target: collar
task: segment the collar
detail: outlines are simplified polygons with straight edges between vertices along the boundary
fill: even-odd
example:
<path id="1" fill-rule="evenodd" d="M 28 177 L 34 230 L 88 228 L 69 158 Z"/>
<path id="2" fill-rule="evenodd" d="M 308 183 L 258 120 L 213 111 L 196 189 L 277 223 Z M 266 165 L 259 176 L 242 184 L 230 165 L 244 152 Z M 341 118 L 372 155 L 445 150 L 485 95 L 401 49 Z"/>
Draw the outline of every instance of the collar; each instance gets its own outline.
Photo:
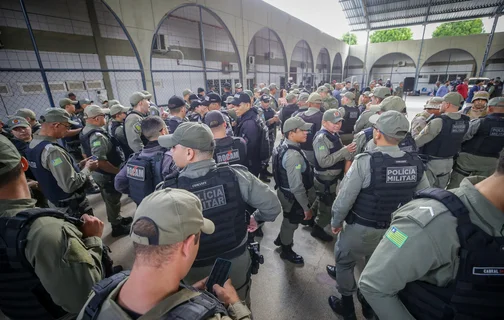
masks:
<path id="1" fill-rule="evenodd" d="M 103 130 L 103 127 L 94 125 L 92 124 L 87 123 L 86 126 L 87 127 L 92 130 L 93 129 Z"/>
<path id="2" fill-rule="evenodd" d="M 213 158 L 211 159 L 201 160 L 201 161 L 190 163 L 180 171 L 180 176 L 185 176 L 189 178 L 195 178 L 200 177 L 206 175 L 211 169 L 216 167 L 216 164 Z"/>
<path id="3" fill-rule="evenodd" d="M 147 150 L 148 147 L 149 149 L 151 148 L 160 147 L 158 140 L 154 140 L 156 141 L 148 141 L 146 145 L 144 146 Z"/>
<path id="4" fill-rule="evenodd" d="M 240 117 L 240 119 L 244 120 L 247 119 L 252 119 L 257 115 L 257 111 L 255 111 L 255 109 L 251 107 L 251 108 Z"/>
<path id="5" fill-rule="evenodd" d="M 57 139 L 56 139 L 52 137 L 38 134 L 34 134 L 32 141 L 50 141 L 52 143 L 57 143 Z"/>
<path id="6" fill-rule="evenodd" d="M 292 141 L 288 139 L 285 139 L 285 143 L 288 145 L 290 145 L 298 147 L 300 146 L 300 144 Z"/>
<path id="7" fill-rule="evenodd" d="M 399 147 L 397 145 L 395 146 L 377 146 L 375 150 L 380 151 L 387 153 L 392 152 L 397 152 L 401 151 Z"/>
<path id="8" fill-rule="evenodd" d="M 6 199 L 2 199 L 0 202 L 0 217 L 12 217 L 23 210 L 28 209 L 35 208 L 36 200 L 32 199 L 12 199 L 14 200 Z"/>

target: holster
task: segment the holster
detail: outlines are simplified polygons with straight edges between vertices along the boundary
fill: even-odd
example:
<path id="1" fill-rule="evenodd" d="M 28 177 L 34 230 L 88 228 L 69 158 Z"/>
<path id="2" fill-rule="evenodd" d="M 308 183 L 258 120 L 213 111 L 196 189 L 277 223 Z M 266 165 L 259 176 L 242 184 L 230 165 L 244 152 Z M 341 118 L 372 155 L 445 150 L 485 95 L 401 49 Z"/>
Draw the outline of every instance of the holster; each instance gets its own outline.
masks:
<path id="1" fill-rule="evenodd" d="M 289 212 L 284 212 L 284 217 L 288 218 L 289 222 L 293 224 L 298 224 L 302 222 L 303 222 L 305 216 L 304 215 L 304 211 L 300 204 L 294 199 L 294 202 Z"/>

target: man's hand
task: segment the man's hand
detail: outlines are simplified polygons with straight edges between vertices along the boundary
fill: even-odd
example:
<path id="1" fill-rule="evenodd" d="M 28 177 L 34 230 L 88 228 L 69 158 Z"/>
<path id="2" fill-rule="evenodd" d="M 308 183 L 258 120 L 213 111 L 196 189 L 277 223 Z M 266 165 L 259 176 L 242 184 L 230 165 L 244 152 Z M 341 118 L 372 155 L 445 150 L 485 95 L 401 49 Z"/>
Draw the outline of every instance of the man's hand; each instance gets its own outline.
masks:
<path id="1" fill-rule="evenodd" d="M 331 227 L 332 233 L 336 235 L 340 232 L 342 228 L 340 227 L 337 228 Z"/>
<path id="2" fill-rule="evenodd" d="M 257 230 L 258 228 L 258 224 L 253 215 L 250 215 L 250 221 L 248 226 L 247 229 L 248 232 L 253 232 Z"/>
<path id="3" fill-rule="evenodd" d="M 81 217 L 82 221 L 83 219 L 83 225 L 79 228 L 83 235 L 83 238 L 93 237 L 94 236 L 101 237 L 103 233 L 104 225 L 104 223 L 99 219 L 93 216 L 91 216 L 87 214 L 83 214 Z"/>
<path id="4" fill-rule="evenodd" d="M 304 214 L 305 218 L 302 220 L 308 220 L 312 219 L 313 215 L 311 209 L 309 210 L 304 212 Z"/>
<path id="5" fill-rule="evenodd" d="M 350 144 L 345 146 L 345 147 L 350 153 L 354 153 L 356 150 L 357 145 L 355 144 L 357 143 L 353 142 Z"/>
<path id="6" fill-rule="evenodd" d="M 94 160 L 90 159 L 88 160 L 87 160 L 84 167 L 91 171 L 95 171 L 99 167 L 98 164 L 98 160 Z"/>
<path id="7" fill-rule="evenodd" d="M 39 189 L 39 185 L 37 181 L 28 179 L 27 183 L 29 188 L 32 189 Z"/>
<path id="8" fill-rule="evenodd" d="M 225 282 L 224 287 L 222 287 L 218 284 L 214 284 L 213 289 L 218 299 L 226 306 L 235 304 L 235 303 L 240 301 L 239 297 L 236 291 L 231 282 L 231 279 L 229 279 Z"/>
<path id="9" fill-rule="evenodd" d="M 206 283 L 208 279 L 208 277 L 205 278 L 193 284 L 192 287 L 196 289 L 201 290 L 201 291 L 206 290 Z"/>

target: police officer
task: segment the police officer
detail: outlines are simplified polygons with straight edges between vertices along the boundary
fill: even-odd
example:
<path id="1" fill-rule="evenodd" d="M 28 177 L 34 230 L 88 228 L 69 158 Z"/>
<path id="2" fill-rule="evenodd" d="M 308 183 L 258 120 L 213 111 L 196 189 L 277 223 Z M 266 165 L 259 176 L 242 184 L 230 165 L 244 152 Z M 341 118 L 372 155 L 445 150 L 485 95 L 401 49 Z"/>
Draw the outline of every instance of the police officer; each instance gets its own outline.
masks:
<path id="1" fill-rule="evenodd" d="M 462 113 L 467 115 L 472 119 L 476 119 L 482 117 L 484 117 L 487 113 L 487 105 L 489 98 L 489 94 L 485 91 L 479 91 L 475 93 L 474 93 L 471 106 L 467 107 L 463 109 Z"/>
<path id="2" fill-rule="evenodd" d="M 297 115 L 297 114 L 308 110 L 308 103 L 307 101 L 310 95 L 309 94 L 305 92 L 302 92 L 298 95 L 297 104 L 299 107 L 299 109 L 292 113 L 292 117 Z"/>
<path id="3" fill-rule="evenodd" d="M 127 140 L 124 133 L 124 119 L 126 118 L 128 110 L 130 109 L 118 104 L 113 104 L 110 108 L 110 114 L 109 112 L 111 118 L 109 122 L 108 128 L 108 132 L 111 137 L 117 139 L 124 154 L 125 159 L 128 159 L 133 152 L 129 147 Z"/>
<path id="4" fill-rule="evenodd" d="M 321 129 L 321 126 L 323 114 L 320 109 L 321 108 L 322 100 L 321 96 L 317 93 L 311 93 L 307 101 L 308 105 L 308 110 L 300 112 L 295 116 L 302 118 L 305 122 L 313 124 L 308 135 L 306 142 L 303 142 L 299 145 L 304 152 L 306 157 L 310 163 L 310 164 L 314 165 L 315 159 L 313 148 L 313 140 L 315 133 Z"/>
<path id="5" fill-rule="evenodd" d="M 373 139 L 377 147 L 373 152 L 360 154 L 355 159 L 341 184 L 341 188 L 332 207 L 332 217 L 331 224 L 334 235 L 341 231 L 335 246 L 336 266 L 327 266 L 328 273 L 337 279 L 337 289 L 341 295 L 341 299 L 334 296 L 329 296 L 329 305 L 337 314 L 342 315 L 344 319 L 356 319 L 352 294 L 357 290 L 353 271 L 357 261 L 363 258 L 369 259 L 381 239 L 389 226 L 392 212 L 402 205 L 413 199 L 415 191 L 429 187 L 429 183 L 423 173 L 424 169 L 422 161 L 416 154 L 402 152 L 398 147 L 399 142 L 404 138 L 409 129 L 409 122 L 404 115 L 396 111 L 388 111 L 370 118 L 374 126 Z M 363 313 L 366 318 L 372 317 L 372 311 L 367 304 L 362 300 Z"/>
<path id="6" fill-rule="evenodd" d="M 167 125 L 170 132 L 174 132 L 176 129 L 182 122 L 187 121 L 186 114 L 185 101 L 181 97 L 174 95 L 169 99 L 168 104 L 168 108 L 170 112 L 170 116 L 167 121 Z"/>
<path id="7" fill-rule="evenodd" d="M 197 90 L 197 95 L 200 100 L 203 100 L 205 96 L 205 89 L 204 89 L 200 87 Z M 209 91 L 212 92 L 212 90 Z"/>
<path id="8" fill-rule="evenodd" d="M 394 213 L 391 225 L 369 261 L 360 278 L 359 288 L 380 319 L 402 320 L 473 319 L 501 319 L 503 313 L 504 285 L 501 271 L 504 266 L 504 260 L 502 248 L 502 227 L 504 223 L 504 197 L 502 197 L 502 186 L 504 182 L 504 153 L 501 152 L 495 173 L 490 178 L 470 177 L 463 180 L 459 188 L 449 191 L 437 189 L 427 189 L 419 195 L 420 199 L 409 202 Z"/>
<path id="9" fill-rule="evenodd" d="M 124 156 L 117 140 L 111 137 L 104 128 L 106 123 L 105 116 L 109 111 L 109 109 L 103 109 L 96 105 L 89 105 L 84 111 L 87 123 L 80 135 L 83 151 L 86 157 L 92 156 L 98 160 L 98 168 L 93 174 L 93 178 L 99 187 L 102 198 L 105 203 L 108 221 L 112 224 L 112 237 L 116 237 L 128 234 L 132 218 L 130 217 L 124 218 L 120 216 L 120 210 L 121 206 L 120 199 L 122 194 L 114 188 L 114 179 L 124 161 Z"/>
<path id="10" fill-rule="evenodd" d="M 490 100 L 488 108 L 488 115 L 471 121 L 467 132 L 463 139 L 461 151 L 455 161 L 451 175 L 448 189 L 457 188 L 465 176 L 480 176 L 489 177 L 493 172 L 500 152 L 504 147 L 504 98 L 500 97 Z"/>
<path id="11" fill-rule="evenodd" d="M 272 111 L 278 112 L 279 110 L 279 105 L 277 101 L 275 96 L 277 92 L 278 88 L 278 87 L 275 83 L 271 83 L 268 88 L 269 88 L 269 93 L 271 100 L 271 105 L 270 107 L 274 110 Z"/>
<path id="12" fill-rule="evenodd" d="M 30 125 L 32 133 L 36 133 L 40 128 L 41 124 L 37 121 L 35 112 L 29 109 L 25 108 L 20 108 L 22 109 L 18 109 L 14 115 L 17 116 L 21 117 L 26 119 Z"/>
<path id="13" fill-rule="evenodd" d="M 103 223 L 95 217 L 83 215 L 78 225 L 74 224 L 59 211 L 52 209 L 35 209 L 35 200 L 31 199 L 30 192 L 24 172 L 29 168 L 28 161 L 18 153 L 14 146 L 4 137 L 0 136 L 0 221 L 0 239 L 2 239 L 2 256 L 0 272 L 0 310 L 10 319 L 57 319 L 78 313 L 87 298 L 92 286 L 104 277 L 102 262 L 102 241 Z"/>
<path id="14" fill-rule="evenodd" d="M 192 100 L 190 104 L 190 108 L 191 112 L 189 116 L 188 117 L 189 121 L 202 123 L 205 115 L 208 111 L 208 106 L 205 106 L 201 100 Z"/>
<path id="15" fill-rule="evenodd" d="M 370 102 L 370 94 L 372 94 L 368 91 L 364 91 L 360 96 L 358 108 L 359 110 L 359 114 L 362 114 L 366 109 L 367 111 L 367 106 Z"/>
<path id="16" fill-rule="evenodd" d="M 420 148 L 420 152 L 425 158 L 427 162 L 427 174 L 431 186 L 445 189 L 449 180 L 451 170 L 453 166 L 453 157 L 459 152 L 464 136 L 469 128 L 469 117 L 457 112 L 463 100 L 462 96 L 458 93 L 454 92 L 450 92 L 443 97 L 443 102 L 441 106 L 441 116 L 430 120 L 425 127 L 415 139 L 416 145 Z"/>
<path id="17" fill-rule="evenodd" d="M 183 89 L 182 96 L 187 106 L 189 107 L 190 103 L 190 95 L 194 94 L 193 93 L 190 89 L 185 89 L 184 91 Z"/>
<path id="18" fill-rule="evenodd" d="M 502 95 L 503 85 L 503 84 L 500 77 L 497 77 L 494 82 L 494 85 L 490 87 L 487 84 L 487 90 L 490 95 L 490 98 L 500 97 Z"/>
<path id="19" fill-rule="evenodd" d="M 339 111 L 343 116 L 344 121 L 341 127 L 341 132 L 340 137 L 344 145 L 351 143 L 353 139 L 353 133 L 354 127 L 359 117 L 359 109 L 355 105 L 355 94 L 351 92 L 347 92 L 343 94 L 341 99 L 342 105 L 339 109 Z"/>
<path id="20" fill-rule="evenodd" d="M 86 124 L 85 119 L 84 112 L 85 108 L 93 103 L 94 102 L 89 99 L 85 98 L 86 99 L 82 99 L 78 100 L 76 104 L 75 103 L 76 114 L 79 119 L 83 127 Z M 75 102 L 75 100 L 70 99 L 70 100 Z M 60 101 L 60 105 L 61 107 L 61 103 Z"/>
<path id="21" fill-rule="evenodd" d="M 214 290 L 215 296 L 204 291 L 206 279 L 199 281 L 192 286 L 186 285 L 180 282 L 189 271 L 198 253 L 199 245 L 203 246 L 204 238 L 213 236 L 217 231 L 212 221 L 203 218 L 201 201 L 195 196 L 186 190 L 172 189 L 163 189 L 155 192 L 147 197 L 137 209 L 131 235 L 135 252 L 135 260 L 131 273 L 120 273 L 105 280 L 93 288 L 93 292 L 84 306 L 77 319 L 82 320 L 95 319 L 99 320 L 118 319 L 132 320 L 142 318 L 168 319 L 175 318 L 179 319 L 242 320 L 250 320 L 251 312 L 241 301 L 229 279 L 222 287 L 217 284 L 206 290 Z"/>
<path id="22" fill-rule="evenodd" d="M 338 181 L 343 178 L 345 165 L 345 160 L 351 160 L 353 151 L 355 153 L 355 143 L 345 146 L 338 134 L 344 120 L 339 111 L 334 109 L 325 111 L 322 120 L 322 129 L 316 133 L 313 143 L 313 147 L 315 155 L 315 161 L 314 172 L 315 176 L 314 185 L 318 198 L 318 210 L 317 214 L 311 235 L 324 241 L 333 241 L 332 237 L 324 232 L 324 228 L 330 223 L 331 217 L 331 207 L 335 198 Z"/>
<path id="23" fill-rule="evenodd" d="M 369 121 L 369 119 L 372 115 L 377 113 L 380 109 L 378 106 L 385 98 L 391 95 L 390 89 L 386 87 L 378 87 L 374 89 L 371 95 L 371 104 L 369 108 L 360 115 L 355 124 L 354 131 L 356 133 L 366 128 L 372 127 L 372 125 Z"/>
<path id="24" fill-rule="evenodd" d="M 143 135 L 150 141 L 145 145 L 141 152 L 135 153 L 121 169 L 119 173 L 115 176 L 114 185 L 115 189 L 124 194 L 128 194 L 138 206 L 145 197 L 153 192 L 158 184 L 163 181 L 169 175 L 174 173 L 177 169 L 172 158 L 171 151 L 166 148 L 160 146 L 158 140 L 160 136 L 168 134 L 168 128 L 162 119 L 157 116 L 149 116 L 142 121 L 141 127 Z"/>
<path id="25" fill-rule="evenodd" d="M 301 117 L 292 117 L 285 122 L 283 133 L 285 137 L 284 141 L 276 148 L 273 157 L 273 169 L 274 177 L 277 188 L 277 195 L 282 206 L 283 214 L 283 218 L 279 234 L 274 244 L 281 247 L 281 252 L 280 257 L 289 261 L 295 264 L 304 264 L 304 258 L 293 251 L 293 237 L 299 223 L 311 220 L 313 215 L 310 206 L 314 201 L 316 196 L 313 186 L 313 171 L 311 166 L 300 147 L 300 144 L 306 142 L 308 134 L 312 127 L 312 123 L 306 123 Z"/>
<path id="26" fill-rule="evenodd" d="M 147 100 L 152 97 L 149 95 L 145 95 L 141 92 L 134 92 L 130 98 L 130 105 L 132 106 L 132 110 L 128 113 L 124 121 L 124 134 L 127 140 L 129 148 L 134 152 L 139 152 L 148 141 L 143 136 L 141 132 L 141 122 L 147 115 L 149 111 L 149 101 Z"/>
<path id="27" fill-rule="evenodd" d="M 224 107 L 226 106 L 223 103 L 223 101 L 227 101 L 226 100 L 229 96 L 233 96 L 233 94 L 231 92 L 231 84 L 227 82 L 223 85 L 224 94 L 223 92 L 221 99 L 223 108 Z"/>
<path id="28" fill-rule="evenodd" d="M 142 90 L 141 93 L 147 96 L 151 96 L 151 98 L 149 98 L 147 99 L 149 103 L 149 110 L 148 114 L 151 115 L 160 116 L 160 112 L 158 108 L 155 103 L 151 101 L 152 97 L 152 94 L 148 91 L 146 90 Z"/>
<path id="29" fill-rule="evenodd" d="M 208 108 L 208 111 L 220 111 L 223 116 L 226 123 L 227 124 L 226 129 L 226 134 L 230 136 L 234 136 L 233 130 L 232 123 L 229 116 L 228 110 L 221 107 L 221 98 L 218 94 L 214 93 L 210 93 L 203 99 L 202 104 Z"/>
<path id="30" fill-rule="evenodd" d="M 268 129 L 268 133 L 269 145 L 270 154 L 272 154 L 273 148 L 276 138 L 276 131 L 277 125 L 280 121 L 278 116 L 271 106 L 271 96 L 263 95 L 260 100 L 261 100 L 261 106 L 263 113 L 264 119 Z M 267 177 L 272 177 L 272 173 L 267 170 L 269 163 L 269 158 L 262 161 L 262 168 L 260 176 L 261 181 L 269 183 L 270 179 Z"/>
<path id="31" fill-rule="evenodd" d="M 98 161 L 89 158 L 80 162 L 79 166 L 84 168 L 81 171 L 68 152 L 57 143 L 57 139 L 64 137 L 71 124 L 75 124 L 70 120 L 70 116 L 64 109 L 52 108 L 48 108 L 41 117 L 42 122 L 42 126 L 37 135 L 35 134 L 26 151 L 27 158 L 31 169 L 44 195 L 50 202 L 50 207 L 55 207 L 73 216 L 79 217 L 85 213 L 93 213 L 86 196 L 85 189 L 89 184 L 88 180 L 92 172 L 98 168 Z"/>
<path id="32" fill-rule="evenodd" d="M 66 98 L 59 101 L 59 106 L 70 114 L 70 119 L 78 124 L 72 124 L 68 131 L 63 139 L 63 144 L 65 148 L 74 159 L 77 162 L 83 160 L 82 154 L 80 146 L 79 134 L 84 126 L 82 121 L 80 117 L 76 115 L 76 111 L 75 106 L 78 103 L 67 98 Z M 86 103 L 83 105 L 87 107 Z"/>
<path id="33" fill-rule="evenodd" d="M 243 87 L 241 83 L 236 83 L 235 86 L 235 94 L 238 93 L 242 92 L 243 91 Z"/>
<path id="34" fill-rule="evenodd" d="M 287 105 L 282 108 L 279 113 L 279 117 L 281 124 L 281 130 L 283 133 L 283 125 L 285 121 L 291 117 L 293 113 L 300 109 L 297 103 L 297 97 L 298 97 L 295 93 L 289 92 L 286 96 Z"/>
<path id="35" fill-rule="evenodd" d="M 211 128 L 215 141 L 215 150 L 213 156 L 216 163 L 227 162 L 231 164 L 235 164 L 246 165 L 247 153 L 247 145 L 244 139 L 240 137 L 236 137 L 227 135 L 227 124 L 222 113 L 216 110 L 212 110 L 205 117 L 205 124 Z"/>
<path id="36" fill-rule="evenodd" d="M 200 249 L 192 268 L 185 279 L 189 283 L 193 283 L 205 277 L 209 274 L 217 257 L 231 260 L 233 264 L 231 270 L 230 277 L 235 284 L 240 298 L 250 304 L 250 274 L 251 258 L 247 246 L 247 205 L 257 209 L 250 217 L 250 226 L 257 226 L 257 221 L 274 221 L 281 210 L 279 202 L 273 191 L 250 173 L 244 167 L 237 165 L 230 166 L 225 163 L 217 165 L 212 157 L 216 145 L 211 130 L 204 124 L 190 122 L 181 124 L 173 134 L 159 137 L 160 145 L 171 149 L 176 166 L 181 169 L 180 174 L 176 177 L 165 180 L 164 187 L 173 187 L 187 190 L 198 196 L 202 202 L 204 216 L 213 220 L 218 231 L 211 236 L 202 236 Z M 241 93 L 234 96 L 245 94 Z"/>
<path id="37" fill-rule="evenodd" d="M 333 109 L 337 109 L 339 106 L 339 102 L 330 93 L 329 95 L 329 90 L 330 89 L 325 86 L 319 86 L 317 90 L 317 92 L 321 97 L 323 102 L 323 106 L 325 110 Z"/>
<path id="38" fill-rule="evenodd" d="M 441 114 L 440 110 L 442 102 L 443 102 L 443 98 L 439 97 L 433 97 L 429 99 L 424 107 L 424 111 L 415 115 L 411 122 L 411 127 L 410 131 L 413 138 L 416 138 L 427 124 L 427 122 L 430 118 L 434 116 L 438 116 Z"/>

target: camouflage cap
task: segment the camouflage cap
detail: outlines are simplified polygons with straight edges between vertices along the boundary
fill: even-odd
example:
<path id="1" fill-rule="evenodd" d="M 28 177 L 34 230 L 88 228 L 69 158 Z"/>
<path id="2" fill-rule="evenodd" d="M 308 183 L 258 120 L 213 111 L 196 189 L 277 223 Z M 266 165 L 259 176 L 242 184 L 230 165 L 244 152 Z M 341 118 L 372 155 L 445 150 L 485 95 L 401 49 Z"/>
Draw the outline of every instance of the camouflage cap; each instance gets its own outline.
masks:
<path id="1" fill-rule="evenodd" d="M 443 101 L 447 102 L 458 107 L 462 104 L 464 100 L 462 96 L 457 92 L 450 92 L 443 96 Z"/>
<path id="2" fill-rule="evenodd" d="M 391 95 L 391 93 L 390 88 L 384 87 L 377 87 L 379 88 L 375 88 L 372 93 L 372 96 L 376 96 L 376 97 L 384 99 L 385 98 Z"/>
<path id="3" fill-rule="evenodd" d="M 236 83 L 235 86 L 235 88 L 239 89 L 243 88 L 243 87 L 241 83 Z"/>
<path id="4" fill-rule="evenodd" d="M 434 97 L 430 99 L 424 107 L 426 109 L 440 109 L 441 105 L 442 101 L 443 103 L 443 98 L 441 97 Z"/>
<path id="5" fill-rule="evenodd" d="M 323 103 L 322 98 L 318 93 L 315 92 L 310 94 L 308 99 L 307 102 L 310 103 Z"/>
<path id="6" fill-rule="evenodd" d="M 16 111 L 15 116 L 17 116 L 22 117 L 26 119 L 27 118 L 34 120 L 36 120 L 36 116 L 35 112 L 31 110 L 26 108 L 23 108 Z"/>
<path id="7" fill-rule="evenodd" d="M 362 93 L 362 96 L 369 97 L 370 97 L 371 93 L 370 91 L 366 91 Z"/>
<path id="8" fill-rule="evenodd" d="M 317 88 L 317 92 L 327 92 L 330 90 L 326 87 L 324 86 L 320 86 Z"/>
<path id="9" fill-rule="evenodd" d="M 6 124 L 6 125 L 10 131 L 11 130 L 18 127 L 22 127 L 27 128 L 31 127 L 27 120 L 25 118 L 17 116 L 13 116 L 9 118 Z"/>
<path id="10" fill-rule="evenodd" d="M 13 144 L 4 136 L 0 134 L 0 175 L 6 174 L 18 166 L 21 160 L 21 155 Z"/>
<path id="11" fill-rule="evenodd" d="M 488 103 L 488 106 L 497 107 L 504 107 L 504 97 L 494 97 L 496 98 L 492 98 Z"/>
<path id="12" fill-rule="evenodd" d="M 391 96 L 386 98 L 378 105 L 381 111 L 384 112 L 392 110 L 399 112 L 404 112 L 406 105 L 403 99 L 397 96 Z"/>
<path id="13" fill-rule="evenodd" d="M 369 122 L 375 125 L 378 130 L 387 136 L 398 139 L 403 139 L 406 135 L 409 130 L 410 125 L 408 120 L 405 115 L 399 112 L 392 110 L 379 114 L 374 114 L 369 118 Z"/>
<path id="14" fill-rule="evenodd" d="M 215 143 L 213 135 L 210 129 L 207 125 L 194 122 L 182 122 L 176 129 L 173 134 L 160 136 L 158 140 L 159 144 L 164 147 L 170 149 L 177 145 L 181 145 L 190 148 L 203 151 L 213 151 L 215 147 Z"/>
<path id="15" fill-rule="evenodd" d="M 262 88 L 260 92 L 262 93 L 260 94 L 270 94 L 270 89 L 266 87 Z"/>
<path id="16" fill-rule="evenodd" d="M 330 92 L 332 89 L 332 87 L 330 83 L 324 83 L 324 85 Z"/>
<path id="17" fill-rule="evenodd" d="M 338 110 L 332 109 L 331 109 L 324 112 L 322 120 L 324 121 L 328 121 L 334 123 L 336 123 L 344 120 L 341 114 Z"/>
<path id="18" fill-rule="evenodd" d="M 485 91 L 479 91 L 475 93 L 471 101 L 472 102 L 479 99 L 488 101 L 489 99 L 489 93 Z"/>
<path id="19" fill-rule="evenodd" d="M 253 92 L 250 90 L 244 90 L 242 91 L 250 96 L 251 99 L 254 95 Z"/>
<path id="20" fill-rule="evenodd" d="M 232 96 L 228 96 L 226 99 L 225 103 L 230 104 L 234 99 L 234 97 Z"/>

